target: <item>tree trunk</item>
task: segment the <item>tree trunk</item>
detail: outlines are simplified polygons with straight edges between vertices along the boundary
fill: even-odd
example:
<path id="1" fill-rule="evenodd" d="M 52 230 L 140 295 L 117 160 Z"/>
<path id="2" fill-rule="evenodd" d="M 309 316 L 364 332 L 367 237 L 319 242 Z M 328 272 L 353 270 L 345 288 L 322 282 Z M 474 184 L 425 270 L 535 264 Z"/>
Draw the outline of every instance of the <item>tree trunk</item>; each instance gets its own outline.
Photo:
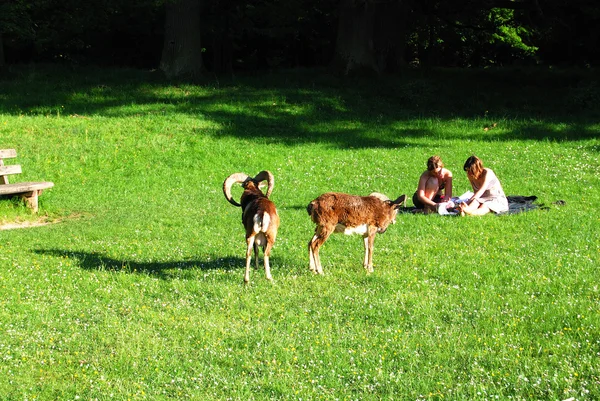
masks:
<path id="1" fill-rule="evenodd" d="M 397 72 L 406 65 L 406 58 L 407 16 L 409 12 L 407 7 L 404 1 L 390 1 L 388 2 L 378 2 L 374 22 L 375 20 L 374 33 L 375 55 L 379 71 L 392 73 Z"/>
<path id="2" fill-rule="evenodd" d="M 224 73 L 233 74 L 233 40 L 230 25 L 230 16 L 226 12 L 219 20 L 218 29 L 213 38 L 213 71 L 216 73 Z"/>
<path id="3" fill-rule="evenodd" d="M 3 41 L 3 36 L 1 32 L 0 33 L 0 72 L 5 66 L 5 59 Z"/>
<path id="4" fill-rule="evenodd" d="M 194 78 L 200 76 L 203 68 L 201 38 L 200 32 L 201 20 L 201 0 L 175 0 L 166 2 L 165 35 L 162 56 L 160 64 L 160 68 L 168 78 Z"/>
<path id="5" fill-rule="evenodd" d="M 333 65 L 334 69 L 346 75 L 358 73 L 379 73 L 380 71 L 376 61 L 373 39 L 374 29 L 374 17 L 375 5 L 366 1 L 359 2 L 355 0 L 340 0 L 339 13 L 338 30 L 335 53 L 333 60 Z"/>

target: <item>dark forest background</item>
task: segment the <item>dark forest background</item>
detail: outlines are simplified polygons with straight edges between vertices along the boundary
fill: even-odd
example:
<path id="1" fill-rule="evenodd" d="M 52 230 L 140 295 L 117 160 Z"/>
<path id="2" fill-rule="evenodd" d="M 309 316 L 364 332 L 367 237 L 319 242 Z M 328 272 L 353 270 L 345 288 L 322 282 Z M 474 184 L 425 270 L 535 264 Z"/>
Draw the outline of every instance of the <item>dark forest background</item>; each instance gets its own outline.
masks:
<path id="1" fill-rule="evenodd" d="M 600 59 L 600 4 L 591 0 L 259 0 L 252 1 L 228 0 L 0 0 L 0 67 L 24 63 L 57 62 L 81 65 L 122 66 L 163 70 L 169 77 L 297 67 L 329 67 L 342 74 L 358 72 L 395 73 L 406 67 L 477 67 L 527 65 L 596 67 Z"/>

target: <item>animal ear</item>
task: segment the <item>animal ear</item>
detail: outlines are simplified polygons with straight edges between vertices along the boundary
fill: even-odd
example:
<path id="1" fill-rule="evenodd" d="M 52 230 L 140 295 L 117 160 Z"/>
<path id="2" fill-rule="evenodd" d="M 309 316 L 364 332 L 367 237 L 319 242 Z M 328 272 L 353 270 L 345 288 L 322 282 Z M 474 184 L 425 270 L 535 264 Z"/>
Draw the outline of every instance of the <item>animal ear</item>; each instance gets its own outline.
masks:
<path id="1" fill-rule="evenodd" d="M 385 203 L 393 210 L 398 210 L 401 206 L 403 204 L 399 203 L 395 203 L 394 201 L 389 200 Z"/>
<path id="2" fill-rule="evenodd" d="M 398 204 L 396 205 L 401 205 L 405 202 L 407 197 L 406 194 L 403 194 L 399 196 L 393 203 Z"/>

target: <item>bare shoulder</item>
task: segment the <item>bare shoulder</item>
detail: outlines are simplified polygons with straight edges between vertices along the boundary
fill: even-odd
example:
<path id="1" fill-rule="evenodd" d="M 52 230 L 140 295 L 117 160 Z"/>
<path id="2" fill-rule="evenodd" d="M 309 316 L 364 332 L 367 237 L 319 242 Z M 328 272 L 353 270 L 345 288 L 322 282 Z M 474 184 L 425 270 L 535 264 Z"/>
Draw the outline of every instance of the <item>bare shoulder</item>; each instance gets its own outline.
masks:
<path id="1" fill-rule="evenodd" d="M 420 175 L 419 180 L 419 185 L 423 185 L 424 186 L 426 181 L 428 180 L 430 176 L 428 171 L 426 170 Z"/>

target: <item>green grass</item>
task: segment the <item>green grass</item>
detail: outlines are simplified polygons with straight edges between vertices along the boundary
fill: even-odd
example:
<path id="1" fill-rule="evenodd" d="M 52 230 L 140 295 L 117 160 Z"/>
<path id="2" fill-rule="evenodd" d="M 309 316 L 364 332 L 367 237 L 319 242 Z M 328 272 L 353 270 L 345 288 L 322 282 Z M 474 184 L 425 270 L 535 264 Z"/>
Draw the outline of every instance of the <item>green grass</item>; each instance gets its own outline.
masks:
<path id="1" fill-rule="evenodd" d="M 40 197 L 40 216 L 34 216 L 17 200 L 0 199 L 0 223 L 43 221 L 54 223 L 39 227 L 0 231 L 0 394 L 7 400 L 323 399 L 327 400 L 434 399 L 591 400 L 600 398 L 600 319 L 598 203 L 600 196 L 598 86 L 590 72 L 462 71 L 407 72 L 402 78 L 345 81 L 312 71 L 269 74 L 193 84 L 164 82 L 152 72 L 81 69 L 70 71 L 41 67 L 17 70 L 0 82 L 0 148 L 16 148 L 23 171 L 18 180 L 52 180 L 56 185 Z M 473 152 L 495 170 L 508 194 L 535 195 L 550 208 L 516 215 L 461 218 L 402 214 L 386 233 L 375 238 L 375 272 L 368 276 L 362 268 L 362 239 L 333 235 L 320 252 L 326 276 L 313 276 L 308 269 L 307 243 L 314 229 L 304 207 L 322 192 L 412 194 L 428 157 L 438 153 L 455 175 L 455 194 L 470 189 L 461 164 Z M 272 198 L 279 208 L 281 225 L 271 262 L 275 284 L 267 283 L 262 272 L 251 271 L 251 285 L 243 287 L 244 242 L 239 210 L 225 201 L 221 182 L 232 172 L 256 173 L 264 168 L 273 171 L 276 182 Z M 552 205 L 561 198 L 566 206 Z"/>

